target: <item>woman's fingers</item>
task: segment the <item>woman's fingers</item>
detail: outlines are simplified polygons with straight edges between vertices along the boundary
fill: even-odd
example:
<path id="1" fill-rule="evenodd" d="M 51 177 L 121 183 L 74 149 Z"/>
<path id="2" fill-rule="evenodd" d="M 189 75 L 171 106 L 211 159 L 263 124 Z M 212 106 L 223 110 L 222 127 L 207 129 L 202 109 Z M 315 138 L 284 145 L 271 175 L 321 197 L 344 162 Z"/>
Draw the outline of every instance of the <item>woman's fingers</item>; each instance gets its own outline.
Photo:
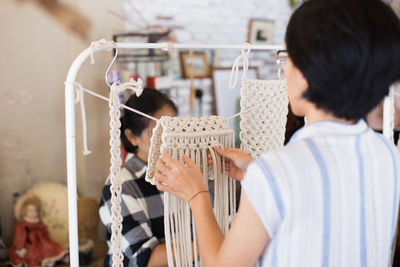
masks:
<path id="1" fill-rule="evenodd" d="M 160 158 L 156 163 L 156 166 L 157 170 L 158 170 L 165 174 L 169 172 L 172 169 L 168 167 L 167 168 L 166 162 L 165 164 L 164 158 Z"/>
<path id="2" fill-rule="evenodd" d="M 162 159 L 167 166 L 171 168 L 178 167 L 180 167 L 185 166 L 182 163 L 176 160 L 170 156 L 168 150 L 164 149 L 160 158 L 161 159 Z"/>
<path id="3" fill-rule="evenodd" d="M 194 169 L 192 168 L 197 168 L 197 166 L 188 156 L 184 155 L 183 156 L 182 158 L 183 160 L 187 165 L 189 168 Z"/>
<path id="4" fill-rule="evenodd" d="M 164 174 L 158 170 L 155 172 L 155 176 L 156 180 L 161 182 L 164 183 L 168 184 L 168 177 Z"/>
<path id="5" fill-rule="evenodd" d="M 159 191 L 170 192 L 167 184 L 163 183 L 158 179 L 156 179 L 156 186 Z"/>
<path id="6" fill-rule="evenodd" d="M 232 149 L 226 148 L 214 147 L 214 149 L 217 153 L 218 154 L 221 156 L 228 158 L 230 158 L 234 155 L 234 151 L 230 150 Z"/>

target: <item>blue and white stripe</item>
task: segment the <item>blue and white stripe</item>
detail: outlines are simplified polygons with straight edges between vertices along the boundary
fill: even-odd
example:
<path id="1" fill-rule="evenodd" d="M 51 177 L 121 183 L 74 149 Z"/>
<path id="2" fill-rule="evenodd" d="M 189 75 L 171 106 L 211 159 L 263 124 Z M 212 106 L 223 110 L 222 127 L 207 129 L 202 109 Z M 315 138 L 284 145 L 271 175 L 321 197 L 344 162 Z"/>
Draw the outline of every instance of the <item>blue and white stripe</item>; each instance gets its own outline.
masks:
<path id="1" fill-rule="evenodd" d="M 396 147 L 368 128 L 364 121 L 360 120 L 357 124 L 351 125 L 328 122 L 314 123 L 298 131 L 286 147 L 278 151 L 268 153 L 249 166 L 242 185 L 271 239 L 259 262 L 261 266 L 331 267 L 344 266 L 359 267 L 388 266 L 397 215 L 399 198 L 399 182 L 400 154 Z"/>

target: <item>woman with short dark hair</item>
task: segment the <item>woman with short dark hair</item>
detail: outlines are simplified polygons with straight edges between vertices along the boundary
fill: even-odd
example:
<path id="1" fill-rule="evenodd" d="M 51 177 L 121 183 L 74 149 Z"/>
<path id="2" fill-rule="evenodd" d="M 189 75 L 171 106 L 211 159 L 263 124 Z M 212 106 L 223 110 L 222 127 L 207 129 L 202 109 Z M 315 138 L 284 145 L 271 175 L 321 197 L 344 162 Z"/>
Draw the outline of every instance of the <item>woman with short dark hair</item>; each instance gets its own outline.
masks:
<path id="1" fill-rule="evenodd" d="M 217 152 L 228 160 L 226 171 L 235 178 L 241 180 L 243 191 L 238 213 L 227 236 L 223 236 L 212 212 L 211 203 L 199 169 L 189 158 L 184 157 L 185 165 L 173 159 L 164 151 L 162 157 L 157 163 L 158 170 L 155 176 L 159 190 L 170 192 L 189 202 L 195 220 L 201 257 L 206 266 L 302 266 L 313 267 L 352 266 L 388 266 L 398 217 L 400 185 L 400 154 L 396 147 L 383 137 L 370 129 L 362 119 L 369 112 L 384 98 L 390 85 L 400 79 L 400 22 L 392 10 L 380 0 L 309 0 L 293 13 L 287 28 L 286 37 L 287 51 L 279 52 L 278 59 L 281 63 L 286 62 L 284 68 L 290 104 L 294 115 L 306 116 L 308 125 L 296 132 L 286 147 L 279 150 L 269 152 L 254 161 L 241 150 L 216 148 Z"/>

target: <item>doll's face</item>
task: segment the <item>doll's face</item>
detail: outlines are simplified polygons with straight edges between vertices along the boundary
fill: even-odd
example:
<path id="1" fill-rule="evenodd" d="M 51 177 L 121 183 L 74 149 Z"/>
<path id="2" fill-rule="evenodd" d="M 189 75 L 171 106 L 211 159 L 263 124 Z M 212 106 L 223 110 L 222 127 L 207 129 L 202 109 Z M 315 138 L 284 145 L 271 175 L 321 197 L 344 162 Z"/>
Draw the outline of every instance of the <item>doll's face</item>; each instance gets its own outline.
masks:
<path id="1" fill-rule="evenodd" d="M 37 208 L 36 206 L 32 204 L 28 204 L 27 208 L 26 209 L 26 217 L 33 219 L 39 218 L 38 217 L 38 213 Z"/>

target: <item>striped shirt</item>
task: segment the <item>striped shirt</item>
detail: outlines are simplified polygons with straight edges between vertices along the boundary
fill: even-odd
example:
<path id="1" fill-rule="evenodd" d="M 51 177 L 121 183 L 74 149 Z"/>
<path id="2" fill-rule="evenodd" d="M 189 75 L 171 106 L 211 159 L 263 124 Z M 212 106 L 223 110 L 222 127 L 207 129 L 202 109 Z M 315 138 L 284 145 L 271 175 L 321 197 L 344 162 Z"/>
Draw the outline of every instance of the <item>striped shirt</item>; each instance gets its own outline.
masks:
<path id="1" fill-rule="evenodd" d="M 145 174 L 148 166 L 135 156 L 132 156 L 127 162 L 122 165 L 121 174 L 123 180 L 121 196 L 121 213 L 123 218 L 122 227 L 122 245 L 124 257 L 123 267 L 142 267 L 146 266 L 150 258 L 152 251 L 156 245 L 165 242 L 164 230 L 163 193 L 145 180 Z M 104 187 L 99 209 L 100 218 L 106 227 L 106 235 L 108 244 L 110 249 L 104 261 L 104 266 L 112 266 L 111 233 L 111 204 L 110 181 L 108 177 Z"/>
<path id="2" fill-rule="evenodd" d="M 325 121 L 312 124 L 300 129 L 283 149 L 265 154 L 250 165 L 242 182 L 242 186 L 270 237 L 270 241 L 258 262 L 258 266 L 333 267 L 384 267 L 388 266 L 397 219 L 399 192 L 400 154 L 397 148 L 381 135 L 372 131 L 362 119 L 358 123 L 351 125 Z"/>

